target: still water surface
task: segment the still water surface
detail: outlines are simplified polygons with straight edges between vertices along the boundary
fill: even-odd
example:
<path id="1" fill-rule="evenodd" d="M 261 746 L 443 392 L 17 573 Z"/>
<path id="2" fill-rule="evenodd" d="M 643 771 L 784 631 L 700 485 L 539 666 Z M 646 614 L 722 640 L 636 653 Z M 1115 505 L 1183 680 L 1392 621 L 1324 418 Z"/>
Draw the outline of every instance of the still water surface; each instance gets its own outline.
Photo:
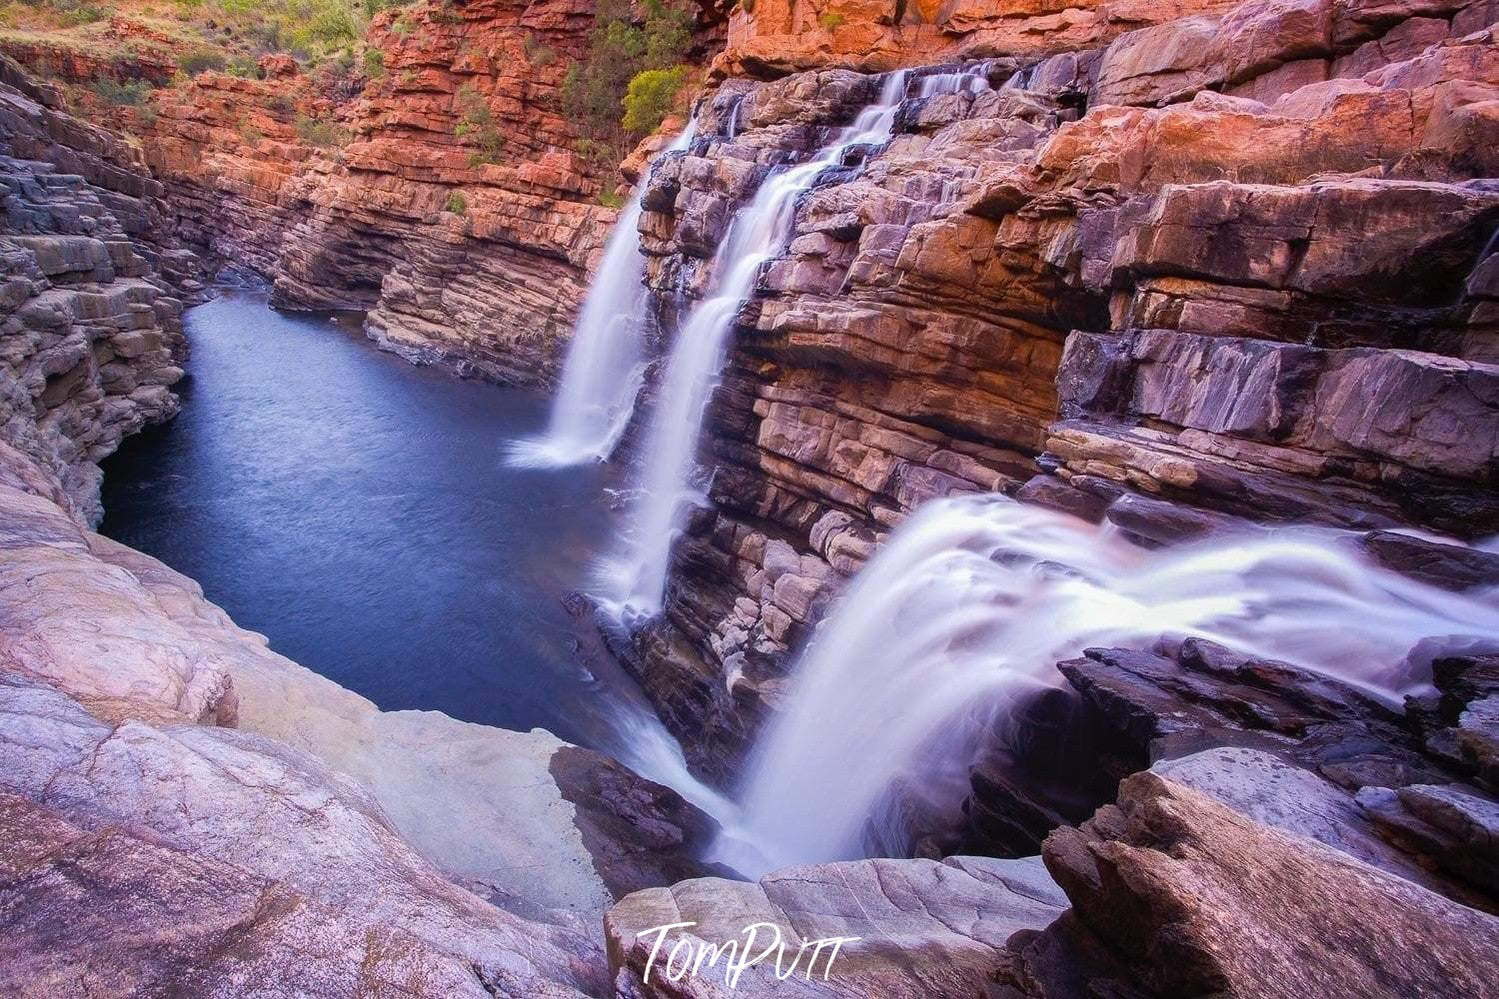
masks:
<path id="1" fill-rule="evenodd" d="M 558 470 L 512 468 L 503 461 L 507 441 L 542 429 L 548 402 L 539 394 L 457 379 L 443 369 L 419 368 L 377 350 L 360 332 L 358 315 L 276 313 L 258 291 L 228 290 L 186 316 L 192 354 L 179 417 L 129 440 L 105 465 L 103 533 L 155 556 L 193 578 L 243 626 L 266 634 L 274 649 L 391 709 L 432 708 L 462 719 L 522 730 L 540 726 L 565 739 L 630 757 L 618 741 L 639 736 L 638 692 L 612 661 L 576 654 L 577 629 L 560 598 L 586 584 L 611 531 L 605 466 L 589 465 Z"/>

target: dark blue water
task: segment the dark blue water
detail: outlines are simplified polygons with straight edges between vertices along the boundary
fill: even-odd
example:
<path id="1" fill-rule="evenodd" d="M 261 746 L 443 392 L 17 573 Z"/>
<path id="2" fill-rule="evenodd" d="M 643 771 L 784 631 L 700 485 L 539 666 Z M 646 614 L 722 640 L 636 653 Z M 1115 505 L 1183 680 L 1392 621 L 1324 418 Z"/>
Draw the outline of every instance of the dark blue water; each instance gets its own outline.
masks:
<path id="1" fill-rule="evenodd" d="M 548 411 L 545 397 L 458 378 L 440 369 L 418 368 L 378 350 L 359 333 L 359 317 L 277 313 L 259 293 L 233 290 L 187 314 L 192 353 L 182 412 L 173 422 L 130 439 L 104 466 L 105 534 L 157 557 L 195 580 L 241 625 L 267 635 L 274 649 L 389 708 L 436 709 L 466 720 L 519 729 L 541 726 L 568 740 L 609 750 L 612 734 L 599 729 L 620 697 L 638 697 L 615 665 L 592 660 L 585 671 L 574 648 L 576 626 L 560 601 L 565 593 L 585 586 L 598 552 L 606 549 L 611 526 L 601 465 L 555 471 L 509 468 L 501 460 L 508 440 L 541 430 Z"/>

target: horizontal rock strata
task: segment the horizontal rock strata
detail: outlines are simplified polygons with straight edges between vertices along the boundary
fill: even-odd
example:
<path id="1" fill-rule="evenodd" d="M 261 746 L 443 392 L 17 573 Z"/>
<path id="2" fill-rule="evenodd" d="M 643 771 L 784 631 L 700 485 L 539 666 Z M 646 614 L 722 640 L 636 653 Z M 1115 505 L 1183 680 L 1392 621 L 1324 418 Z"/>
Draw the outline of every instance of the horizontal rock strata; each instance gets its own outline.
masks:
<path id="1" fill-rule="evenodd" d="M 1062 13 L 983 6 L 851 10 L 862 41 L 831 49 L 782 4 L 758 4 L 732 20 L 724 67 L 769 75 L 831 63 L 866 69 L 891 65 L 874 39 L 931 38 L 944 55 L 985 55 L 960 67 L 996 89 L 907 99 L 887 147 L 855 153 L 801 200 L 790 246 L 766 268 L 739 319 L 722 385 L 709 415 L 703 458 L 713 509 L 698 513 L 675 548 L 665 614 L 617 644 L 701 769 L 728 783 L 761 720 L 785 694 L 789 662 L 845 581 L 916 504 L 935 496 L 995 489 L 1096 520 L 1106 515 L 1146 544 L 1177 542 L 1242 518 L 1383 530 L 1410 524 L 1468 539 L 1499 532 L 1499 366 L 1491 276 L 1499 214 L 1492 118 L 1499 80 L 1492 4 L 1451 1 L 1396 8 L 1361 0 L 1231 4 L 1079 5 Z M 845 69 L 814 69 L 766 82 L 727 79 L 700 109 L 694 148 L 657 164 L 647 183 L 641 231 L 658 309 L 669 318 L 711 282 L 706 262 L 735 212 L 778 165 L 806 159 L 877 94 L 878 78 Z M 915 69 L 910 94 L 932 70 Z"/>
<path id="2" fill-rule="evenodd" d="M 418 362 L 446 362 L 461 371 L 513 384 L 544 385 L 554 379 L 591 264 L 598 256 L 616 211 L 599 203 L 605 172 L 573 151 L 577 135 L 560 114 L 560 89 L 569 60 L 580 57 L 593 19 L 592 6 L 557 0 L 476 0 L 459 5 L 422 5 L 376 15 L 367 41 L 382 57 L 383 74 L 347 100 L 333 101 L 296 73 L 259 82 L 209 72 L 163 94 L 155 122 L 140 125 L 148 164 L 170 190 L 175 229 L 192 242 L 274 281 L 273 303 L 292 308 L 349 308 L 369 311 L 366 332 L 380 344 Z M 465 93 L 482 100 L 504 145 L 497 152 L 481 150 L 462 131 Z M 717 15 L 705 7 L 700 45 L 712 45 Z M 325 139 L 304 127 L 308 120 L 322 123 Z"/>
<path id="3" fill-rule="evenodd" d="M 6 297 L 0 348 L 0 867 L 0 993 L 23 996 L 145 995 L 190 986 L 195 994 L 600 996 L 608 992 L 597 917 L 625 892 L 722 870 L 696 861 L 715 826 L 675 793 L 541 731 L 512 733 L 419 711 L 389 712 L 270 651 L 264 637 L 240 629 L 186 576 L 88 529 L 98 513 L 96 462 L 128 433 L 177 410 L 170 386 L 182 376 L 181 295 L 200 293 L 195 256 L 176 245 L 161 218 L 163 190 L 130 146 L 61 112 L 55 95 L 0 61 L 0 292 Z"/>
<path id="4" fill-rule="evenodd" d="M 199 291 L 196 258 L 162 236 L 152 224 L 161 212 L 163 188 L 146 173 L 138 153 L 118 137 L 65 115 L 55 89 L 28 80 L 15 64 L 0 57 L 0 295 L 3 324 L 0 329 L 0 432 L 44 467 L 61 489 L 55 498 L 90 521 L 100 519 L 98 460 L 112 452 L 125 435 L 175 414 L 178 402 L 170 387 L 182 377 L 186 350 L 180 319 L 184 296 Z"/>

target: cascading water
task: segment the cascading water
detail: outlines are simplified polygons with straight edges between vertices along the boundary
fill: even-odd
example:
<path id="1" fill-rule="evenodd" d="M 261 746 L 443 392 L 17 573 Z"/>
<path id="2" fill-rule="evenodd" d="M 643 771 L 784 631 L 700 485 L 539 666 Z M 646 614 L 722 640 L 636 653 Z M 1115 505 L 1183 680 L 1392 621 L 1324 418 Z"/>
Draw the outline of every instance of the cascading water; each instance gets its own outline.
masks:
<path id="1" fill-rule="evenodd" d="M 965 70 L 930 74 L 919 79 L 917 97 L 926 98 L 943 94 L 962 93 L 975 94 L 984 92 L 992 89 L 987 76 L 988 66 L 984 62 Z"/>
<path id="2" fill-rule="evenodd" d="M 690 489 L 689 480 L 705 409 L 721 365 L 727 336 L 744 300 L 751 294 L 762 265 L 783 251 L 794 221 L 797 197 L 853 146 L 885 142 L 891 134 L 896 110 L 905 93 L 906 74 L 898 71 L 886 77 L 878 103 L 867 108 L 814 159 L 772 175 L 733 221 L 712 265 L 719 278 L 714 294 L 696 306 L 682 325 L 668 361 L 643 454 L 644 466 L 639 492 L 620 554 L 606 569 L 604 600 L 615 615 L 650 616 L 660 610 L 671 543 L 683 505 L 700 499 Z"/>
<path id="3" fill-rule="evenodd" d="M 617 220 L 598 271 L 585 300 L 566 357 L 561 384 L 553 402 L 548 428 L 541 437 L 516 442 L 510 450 L 511 465 L 555 467 L 608 458 L 629 422 L 644 376 L 640 327 L 645 309 L 645 258 L 640 249 L 638 229 L 645 186 L 642 182 Z M 665 152 L 685 150 L 694 138 L 695 124 L 690 122 Z"/>
<path id="4" fill-rule="evenodd" d="M 1256 656 L 1279 658 L 1348 681 L 1386 698 L 1420 687 L 1432 659 L 1450 652 L 1499 647 L 1499 592 L 1452 594 L 1388 571 L 1361 557 L 1339 532 L 1312 528 L 1266 531 L 1179 549 L 1147 551 L 1130 544 L 1116 531 L 991 495 L 935 501 L 911 516 L 853 582 L 802 658 L 786 705 L 754 754 L 742 803 L 742 824 L 719 854 L 743 872 L 864 855 L 863 832 L 894 781 L 930 788 L 961 783 L 974 746 L 974 726 L 961 724 L 963 717 L 988 712 L 998 720 L 1017 695 L 1062 682 L 1053 664 L 1095 646 L 1142 647 L 1162 636 L 1202 636 Z M 899 831 L 876 831 L 881 841 L 898 842 Z"/>

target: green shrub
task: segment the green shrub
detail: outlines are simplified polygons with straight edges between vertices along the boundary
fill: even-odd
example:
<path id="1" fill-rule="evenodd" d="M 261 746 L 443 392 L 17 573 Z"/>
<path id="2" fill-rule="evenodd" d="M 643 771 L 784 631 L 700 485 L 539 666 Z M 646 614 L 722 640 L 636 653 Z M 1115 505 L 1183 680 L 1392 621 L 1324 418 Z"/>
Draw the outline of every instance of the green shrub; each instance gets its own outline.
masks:
<path id="1" fill-rule="evenodd" d="M 225 69 L 229 75 L 247 79 L 261 79 L 265 76 L 259 65 L 257 60 L 249 56 L 237 55 L 228 59 Z"/>
<path id="2" fill-rule="evenodd" d="M 645 70 L 670 70 L 679 64 L 690 48 L 694 17 L 686 0 L 644 0 L 644 20 L 638 24 L 632 21 L 628 0 L 600 0 L 584 60 L 571 63 L 561 89 L 562 110 L 576 131 L 591 143 L 595 153 L 602 147 L 622 148 L 643 132 L 624 123 L 624 103 L 632 81 Z M 657 97 L 663 81 L 658 80 L 652 88 Z M 651 115 L 642 114 L 636 124 L 648 121 Z"/>
<path id="3" fill-rule="evenodd" d="M 139 106 L 135 109 L 135 114 L 138 121 L 143 125 L 147 127 L 151 127 L 155 125 L 159 119 L 159 113 L 155 107 L 150 103 L 146 103 Z"/>
<path id="4" fill-rule="evenodd" d="M 624 195 L 620 193 L 616 187 L 609 185 L 600 190 L 598 197 L 599 204 L 614 209 L 623 207 L 625 200 Z"/>
<path id="5" fill-rule="evenodd" d="M 103 20 L 107 17 L 106 11 L 88 0 L 52 0 L 46 5 L 56 12 L 63 25 L 70 27 L 93 23 Z"/>
<path id="6" fill-rule="evenodd" d="M 530 65 L 537 68 L 542 68 L 552 65 L 556 60 L 556 51 L 543 43 L 533 34 L 528 34 L 523 43 L 523 50 L 527 60 Z"/>
<path id="7" fill-rule="evenodd" d="M 298 114 L 293 124 L 295 133 L 302 142 L 318 148 L 327 149 L 339 147 L 347 143 L 347 134 L 337 124 L 303 114 Z"/>
<path id="8" fill-rule="evenodd" d="M 242 141 L 249 145 L 253 146 L 257 144 L 265 137 L 263 132 L 259 129 L 249 124 L 242 124 L 239 130 L 239 134 Z"/>
<path id="9" fill-rule="evenodd" d="M 409 37 L 414 32 L 414 25 L 406 15 L 402 14 L 395 19 L 391 25 L 391 31 L 396 35 L 403 40 Z"/>
<path id="10" fill-rule="evenodd" d="M 680 65 L 669 69 L 653 69 L 641 71 L 628 84 L 627 92 L 622 102 L 624 113 L 621 123 L 625 130 L 633 133 L 648 134 L 656 130 L 675 105 L 677 96 L 686 81 L 688 68 Z"/>
<path id="11" fill-rule="evenodd" d="M 407 0 L 363 0 L 363 9 L 366 17 L 371 18 L 377 13 L 383 10 L 406 6 Z"/>
<path id="12" fill-rule="evenodd" d="M 223 70 L 227 64 L 227 59 L 222 53 L 211 49 L 199 49 L 188 53 L 178 59 L 178 69 L 189 78 L 210 70 Z"/>
<path id="13" fill-rule="evenodd" d="M 385 76 L 385 67 L 384 54 L 382 50 L 373 47 L 365 49 L 363 56 L 363 66 L 365 76 L 371 79 L 377 79 Z"/>
<path id="14" fill-rule="evenodd" d="M 148 83 L 142 80 L 133 80 L 122 82 L 109 79 L 103 79 L 93 83 L 92 91 L 103 103 L 113 106 L 128 106 L 137 107 L 145 105 L 150 99 L 151 89 Z"/>
<path id="15" fill-rule="evenodd" d="M 340 3 L 325 3 L 320 4 L 313 10 L 312 15 L 304 30 L 309 40 L 330 48 L 355 42 L 361 37 L 362 31 L 356 23 L 349 8 Z"/>
<path id="16" fill-rule="evenodd" d="M 833 32 L 845 22 L 845 17 L 841 12 L 835 11 L 826 11 L 819 18 L 819 23 L 826 31 Z"/>
<path id="17" fill-rule="evenodd" d="M 459 115 L 454 130 L 455 135 L 477 146 L 479 151 L 470 155 L 469 162 L 471 168 L 485 162 L 495 162 L 505 143 L 484 94 L 472 81 L 461 86 L 456 93 L 456 102 Z"/>
<path id="18" fill-rule="evenodd" d="M 463 194 L 457 191 L 453 191 L 448 196 L 443 207 L 444 211 L 460 215 L 466 214 L 467 208 L 467 204 L 466 199 Z"/>

